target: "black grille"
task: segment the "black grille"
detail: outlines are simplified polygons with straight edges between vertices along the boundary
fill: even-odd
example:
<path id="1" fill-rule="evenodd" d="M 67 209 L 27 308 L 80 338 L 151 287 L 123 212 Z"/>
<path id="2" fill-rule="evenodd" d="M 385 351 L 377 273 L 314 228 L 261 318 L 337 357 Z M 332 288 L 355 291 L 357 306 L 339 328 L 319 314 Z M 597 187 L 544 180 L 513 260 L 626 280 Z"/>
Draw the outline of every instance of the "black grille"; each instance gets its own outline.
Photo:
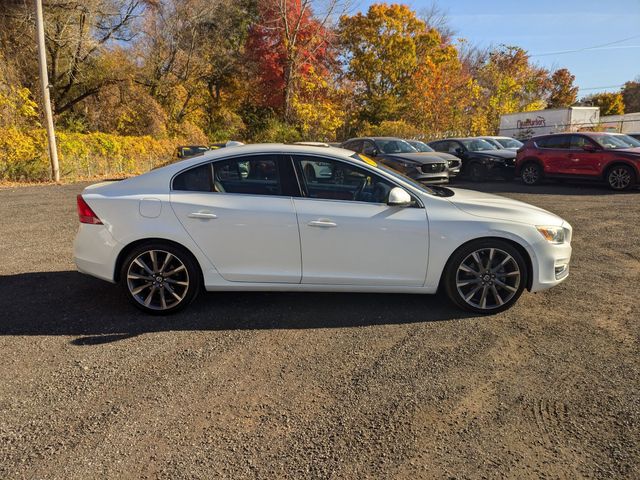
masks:
<path id="1" fill-rule="evenodd" d="M 421 169 L 423 173 L 437 173 L 444 172 L 447 168 L 446 164 L 444 163 L 433 163 L 429 164 L 425 164 L 421 166 Z"/>

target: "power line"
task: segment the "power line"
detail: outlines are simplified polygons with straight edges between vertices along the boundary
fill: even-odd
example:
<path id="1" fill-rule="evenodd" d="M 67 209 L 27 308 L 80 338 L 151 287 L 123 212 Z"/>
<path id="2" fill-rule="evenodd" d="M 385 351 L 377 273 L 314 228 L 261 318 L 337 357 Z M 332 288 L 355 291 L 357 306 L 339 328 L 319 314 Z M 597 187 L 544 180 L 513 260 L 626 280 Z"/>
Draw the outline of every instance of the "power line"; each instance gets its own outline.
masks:
<path id="1" fill-rule="evenodd" d="M 575 53 L 597 49 L 601 49 L 624 42 L 630 40 L 637 38 L 640 38 L 640 35 L 636 35 L 611 42 L 603 44 L 577 49 L 543 53 L 530 55 L 531 57 L 535 57 L 557 55 Z"/>
<path id="2" fill-rule="evenodd" d="M 602 86 L 594 87 L 580 88 L 580 90 L 595 90 L 602 89 L 615 88 L 619 88 L 624 86 L 624 84 L 621 84 L 619 85 Z"/>

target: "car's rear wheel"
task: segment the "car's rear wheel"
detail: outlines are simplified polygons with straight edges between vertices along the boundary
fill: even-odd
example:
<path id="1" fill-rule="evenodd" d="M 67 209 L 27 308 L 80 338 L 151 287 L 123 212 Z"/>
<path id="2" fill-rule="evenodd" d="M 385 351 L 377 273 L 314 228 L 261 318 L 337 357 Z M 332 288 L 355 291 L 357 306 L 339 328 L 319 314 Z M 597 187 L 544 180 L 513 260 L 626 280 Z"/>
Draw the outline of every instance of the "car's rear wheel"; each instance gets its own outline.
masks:
<path id="1" fill-rule="evenodd" d="M 626 165 L 614 165 L 607 173 L 607 184 L 614 190 L 622 191 L 631 188 L 635 183 L 635 173 L 632 168 Z"/>
<path id="2" fill-rule="evenodd" d="M 462 247 L 454 253 L 447 265 L 443 279 L 445 291 L 452 302 L 463 309 L 479 313 L 495 313 L 503 311 L 509 308 L 517 301 L 526 285 L 527 275 L 527 269 L 525 261 L 519 251 L 509 243 L 498 239 L 487 239 L 472 242 Z"/>
<path id="3" fill-rule="evenodd" d="M 148 313 L 162 315 L 176 312 L 187 306 L 195 297 L 200 289 L 201 279 L 200 271 L 193 257 L 185 250 L 172 244 L 156 243 L 149 243 L 138 246 L 131 251 L 123 263 L 120 276 L 122 285 L 128 298 L 135 306 Z"/>
<path id="4" fill-rule="evenodd" d="M 521 172 L 521 179 L 525 185 L 536 185 L 540 184 L 543 178 L 544 174 L 542 167 L 538 163 L 534 162 L 528 162 L 522 167 Z"/>

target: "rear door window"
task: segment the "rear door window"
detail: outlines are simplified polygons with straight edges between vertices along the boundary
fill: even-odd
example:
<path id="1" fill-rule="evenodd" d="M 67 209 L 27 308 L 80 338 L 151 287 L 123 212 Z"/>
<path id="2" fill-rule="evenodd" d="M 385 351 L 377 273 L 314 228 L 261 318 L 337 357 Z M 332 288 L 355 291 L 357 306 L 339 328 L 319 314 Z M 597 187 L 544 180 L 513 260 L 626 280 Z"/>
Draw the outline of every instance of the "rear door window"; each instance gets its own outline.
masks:
<path id="1" fill-rule="evenodd" d="M 222 193 L 234 193 L 264 195 L 282 195 L 282 185 L 280 180 L 278 155 L 256 155 L 254 156 L 246 156 L 215 162 L 213 165 L 214 191 Z"/>
<path id="2" fill-rule="evenodd" d="M 211 164 L 210 162 L 182 172 L 175 177 L 173 181 L 173 190 L 182 191 L 186 191 L 209 192 L 213 191 L 213 186 Z"/>
<path id="3" fill-rule="evenodd" d="M 568 149 L 570 144 L 570 135 L 558 135 L 556 136 L 546 137 L 535 141 L 536 145 L 541 148 L 552 149 Z"/>
<path id="4" fill-rule="evenodd" d="M 449 142 L 445 141 L 440 141 L 442 142 L 437 142 L 429 144 L 432 148 L 438 152 L 448 152 Z"/>
<path id="5" fill-rule="evenodd" d="M 355 152 L 361 152 L 363 143 L 362 140 L 352 140 L 354 141 L 349 141 L 344 144 L 343 148 L 354 151 Z"/>

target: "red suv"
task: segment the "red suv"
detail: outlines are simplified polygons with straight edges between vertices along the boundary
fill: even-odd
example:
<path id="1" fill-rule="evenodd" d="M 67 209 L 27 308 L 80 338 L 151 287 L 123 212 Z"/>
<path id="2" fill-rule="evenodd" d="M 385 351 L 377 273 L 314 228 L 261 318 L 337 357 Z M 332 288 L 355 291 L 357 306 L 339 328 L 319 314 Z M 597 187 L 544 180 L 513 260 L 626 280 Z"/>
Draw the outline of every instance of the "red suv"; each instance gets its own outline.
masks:
<path id="1" fill-rule="evenodd" d="M 516 160 L 516 176 L 520 176 L 523 182 L 528 185 L 539 184 L 544 178 L 587 179 L 606 182 L 613 190 L 625 190 L 631 188 L 640 177 L 640 141 L 625 134 L 590 132 L 545 135 L 536 137 L 529 140 L 518 150 Z"/>

